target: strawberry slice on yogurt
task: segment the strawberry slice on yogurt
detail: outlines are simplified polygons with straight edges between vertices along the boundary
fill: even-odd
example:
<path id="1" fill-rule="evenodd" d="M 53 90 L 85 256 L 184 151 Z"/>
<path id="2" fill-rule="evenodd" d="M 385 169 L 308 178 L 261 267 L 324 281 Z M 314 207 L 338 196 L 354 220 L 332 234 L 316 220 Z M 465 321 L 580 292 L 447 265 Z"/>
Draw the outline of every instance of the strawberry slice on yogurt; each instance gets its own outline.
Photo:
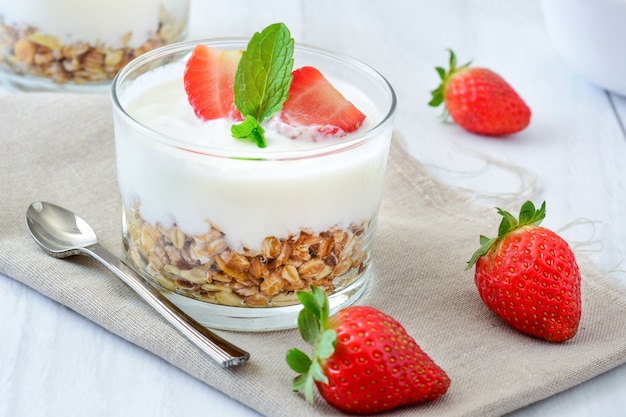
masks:
<path id="1" fill-rule="evenodd" d="M 361 126 L 366 116 L 326 79 L 319 70 L 311 66 L 304 66 L 292 72 L 293 78 L 289 91 L 289 98 L 284 102 L 279 121 L 292 128 L 299 129 L 315 128 L 315 136 L 329 136 L 340 137 L 356 130 Z M 183 78 L 188 100 L 198 118 L 205 121 L 219 119 L 244 120 L 234 103 L 234 95 L 233 86 L 236 72 L 242 54 L 241 50 L 222 50 L 198 44 L 194 49 L 186 64 Z M 300 135 L 290 134 L 294 138 Z"/>
<path id="2" fill-rule="evenodd" d="M 242 116 L 234 104 L 233 84 L 238 64 L 242 54 L 241 50 L 222 50 L 197 44 L 187 62 L 183 78 L 185 90 L 190 104 L 199 118 L 206 121 L 223 118 L 229 118 L 235 120 L 243 120 Z"/>
<path id="3" fill-rule="evenodd" d="M 319 126 L 319 132 L 325 135 L 342 136 L 359 128 L 366 116 L 360 111 L 335 88 L 315 67 L 305 66 L 292 72 L 293 80 L 289 92 L 289 97 L 284 103 L 281 115 L 282 121 L 293 126 Z"/>

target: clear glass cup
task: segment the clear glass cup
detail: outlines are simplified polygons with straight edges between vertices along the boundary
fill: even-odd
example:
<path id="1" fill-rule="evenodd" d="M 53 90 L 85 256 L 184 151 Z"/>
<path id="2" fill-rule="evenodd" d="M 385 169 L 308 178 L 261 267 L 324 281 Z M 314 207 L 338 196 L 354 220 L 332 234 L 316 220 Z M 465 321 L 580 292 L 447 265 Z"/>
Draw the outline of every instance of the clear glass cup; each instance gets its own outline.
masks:
<path id="1" fill-rule="evenodd" d="M 331 80 L 348 85 L 368 100 L 367 120 L 370 126 L 341 140 L 330 140 L 327 145 L 303 149 L 281 150 L 252 147 L 245 150 L 227 151 L 213 145 L 210 137 L 200 144 L 184 134 L 185 117 L 195 117 L 185 97 L 175 111 L 160 109 L 170 106 L 172 100 L 161 95 L 154 80 L 161 76 L 174 79 L 170 86 L 185 95 L 182 80 L 185 62 L 198 42 L 220 49 L 246 49 L 247 39 L 217 39 L 176 44 L 147 53 L 126 66 L 113 81 L 112 96 L 119 186 L 123 203 L 123 239 L 127 259 L 142 276 L 156 286 L 173 302 L 204 325 L 215 328 L 248 331 L 261 331 L 295 327 L 301 306 L 295 293 L 315 285 L 327 291 L 332 312 L 353 303 L 362 293 L 371 275 L 371 253 L 397 101 L 392 87 L 379 73 L 361 62 L 314 48 L 295 44 L 294 69 L 308 64 L 315 67 Z M 175 128 L 168 134 L 141 121 L 145 112 L 168 113 Z"/>
<path id="2" fill-rule="evenodd" d="M 187 32 L 189 0 L 110 0 L 97 2 L 80 0 L 0 0 L 0 81 L 8 90 L 25 91 L 108 92 L 113 78 L 122 67 L 136 57 L 150 50 L 183 40 Z"/>

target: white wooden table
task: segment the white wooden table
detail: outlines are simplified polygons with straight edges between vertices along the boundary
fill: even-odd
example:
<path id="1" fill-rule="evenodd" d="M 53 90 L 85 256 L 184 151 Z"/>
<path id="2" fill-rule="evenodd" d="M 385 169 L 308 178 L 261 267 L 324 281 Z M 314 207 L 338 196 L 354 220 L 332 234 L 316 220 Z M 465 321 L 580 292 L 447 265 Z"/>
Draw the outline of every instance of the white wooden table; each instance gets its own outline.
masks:
<path id="1" fill-rule="evenodd" d="M 524 199 L 548 200 L 548 217 L 544 225 L 558 230 L 572 222 L 562 233 L 578 251 L 584 252 L 612 277 L 626 285 L 626 218 L 624 210 L 626 203 L 626 99 L 606 92 L 581 79 L 557 56 L 548 39 L 538 1 L 389 0 L 385 1 L 321 0 L 313 2 L 286 0 L 231 0 L 227 2 L 193 0 L 189 38 L 247 36 L 269 24 L 283 20 L 297 41 L 352 55 L 379 70 L 394 85 L 399 101 L 396 129 L 407 140 L 411 153 L 441 180 L 476 196 L 481 205 L 517 207 Z M 253 416 L 258 414 L 143 350 L 111 334 L 81 316 L 9 278 L 0 277 L 0 416 L 136 416 L 218 415 Z M 447 64 L 447 48 L 454 48 L 461 62 L 472 59 L 476 65 L 487 66 L 502 74 L 519 92 L 534 112 L 530 127 L 519 135 L 503 140 L 470 135 L 454 125 L 439 123 L 439 111 L 428 108 L 429 93 L 438 83 L 433 66 Z M 516 417 L 553 415 L 566 416 L 626 416 L 626 366 L 621 366 L 588 382 L 511 414 Z"/>

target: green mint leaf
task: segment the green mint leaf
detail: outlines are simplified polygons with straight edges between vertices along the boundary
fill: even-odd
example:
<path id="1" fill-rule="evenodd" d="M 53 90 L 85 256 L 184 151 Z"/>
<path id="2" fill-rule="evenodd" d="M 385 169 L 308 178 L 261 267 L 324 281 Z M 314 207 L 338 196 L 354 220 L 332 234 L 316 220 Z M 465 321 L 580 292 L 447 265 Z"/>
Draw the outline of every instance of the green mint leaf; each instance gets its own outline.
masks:
<path id="1" fill-rule="evenodd" d="M 241 57 L 235 76 L 234 87 L 234 102 L 240 113 L 246 117 L 246 122 L 249 117 L 255 118 L 258 126 L 275 113 L 282 109 L 283 103 L 287 99 L 292 77 L 294 42 L 287 27 L 282 23 L 276 23 L 253 35 Z M 264 133 L 261 129 L 257 129 L 252 134 L 257 145 L 265 144 Z"/>
<path id="2" fill-rule="evenodd" d="M 267 27 L 261 32 L 255 33 L 249 42 L 247 48 L 243 53 L 235 75 L 234 94 L 235 104 L 242 114 L 254 116 L 261 123 L 281 109 L 284 102 L 287 98 L 292 79 L 293 58 L 294 42 L 287 27 L 280 22 Z"/>
<path id="3" fill-rule="evenodd" d="M 258 148 L 263 148 L 267 147 L 264 135 L 265 132 L 263 128 L 255 118 L 251 116 L 247 116 L 245 120 L 238 125 L 231 126 L 231 132 L 233 137 L 239 139 L 248 139 L 257 144 Z"/>

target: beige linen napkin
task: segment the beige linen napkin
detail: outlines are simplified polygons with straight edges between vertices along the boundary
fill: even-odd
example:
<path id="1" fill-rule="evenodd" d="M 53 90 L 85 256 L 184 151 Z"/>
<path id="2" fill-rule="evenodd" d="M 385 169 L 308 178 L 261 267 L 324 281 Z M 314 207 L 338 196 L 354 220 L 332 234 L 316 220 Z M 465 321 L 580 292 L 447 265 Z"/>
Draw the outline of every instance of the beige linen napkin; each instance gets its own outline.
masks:
<path id="1" fill-rule="evenodd" d="M 477 416 L 500 415 L 556 393 L 626 362 L 626 292 L 598 274 L 593 267 L 583 263 L 583 315 L 579 334 L 567 343 L 555 345 L 517 334 L 487 310 L 478 297 L 471 272 L 464 271 L 465 263 L 476 247 L 479 234 L 497 227 L 496 211 L 477 207 L 459 194 L 433 180 L 422 167 L 407 155 L 396 140 L 393 144 L 374 251 L 374 279 L 360 303 L 374 306 L 396 317 L 429 355 L 447 371 L 453 383 L 447 395 L 433 403 L 389 412 L 395 416 Z M 3 206 L 0 215 L 0 271 L 69 307 L 112 332 L 156 354 L 199 379 L 268 416 L 336 415 L 319 397 L 314 412 L 299 395 L 290 391 L 293 374 L 284 363 L 285 352 L 293 346 L 304 347 L 296 330 L 265 333 L 217 332 L 252 352 L 251 361 L 241 367 L 220 369 L 140 300 L 124 284 L 90 259 L 57 260 L 46 255 L 31 239 L 25 227 L 25 212 L 31 201 L 44 200 L 73 209 L 93 225 L 104 245 L 121 255 L 121 209 L 117 190 L 111 108 L 107 96 L 32 94 L 0 97 L 0 191 Z"/>

